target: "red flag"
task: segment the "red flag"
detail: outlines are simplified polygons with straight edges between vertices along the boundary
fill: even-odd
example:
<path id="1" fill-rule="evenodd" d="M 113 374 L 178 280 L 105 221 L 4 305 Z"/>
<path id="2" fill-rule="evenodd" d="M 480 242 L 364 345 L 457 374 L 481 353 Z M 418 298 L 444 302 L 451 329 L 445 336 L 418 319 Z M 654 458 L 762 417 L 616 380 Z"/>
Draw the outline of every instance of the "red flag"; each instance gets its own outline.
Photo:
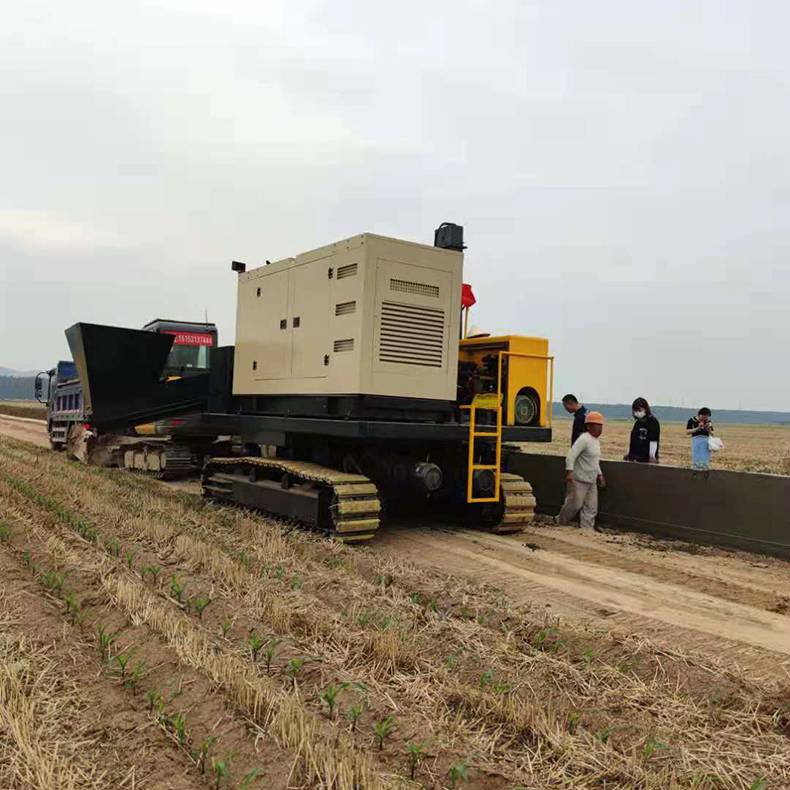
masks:
<path id="1" fill-rule="evenodd" d="M 473 293 L 471 285 L 464 283 L 462 286 L 462 292 L 461 299 L 462 307 L 467 308 L 471 307 L 476 303 L 476 299 Z"/>

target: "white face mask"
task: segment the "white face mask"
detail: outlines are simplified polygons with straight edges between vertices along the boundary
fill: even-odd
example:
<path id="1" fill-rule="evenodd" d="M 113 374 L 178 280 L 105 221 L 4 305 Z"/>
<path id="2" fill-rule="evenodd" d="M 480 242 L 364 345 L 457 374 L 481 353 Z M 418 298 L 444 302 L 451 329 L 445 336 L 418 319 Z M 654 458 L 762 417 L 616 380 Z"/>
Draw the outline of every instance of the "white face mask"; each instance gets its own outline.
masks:
<path id="1" fill-rule="evenodd" d="M 646 415 L 646 411 L 642 410 L 634 410 L 633 414 L 635 418 L 640 419 L 644 418 Z"/>

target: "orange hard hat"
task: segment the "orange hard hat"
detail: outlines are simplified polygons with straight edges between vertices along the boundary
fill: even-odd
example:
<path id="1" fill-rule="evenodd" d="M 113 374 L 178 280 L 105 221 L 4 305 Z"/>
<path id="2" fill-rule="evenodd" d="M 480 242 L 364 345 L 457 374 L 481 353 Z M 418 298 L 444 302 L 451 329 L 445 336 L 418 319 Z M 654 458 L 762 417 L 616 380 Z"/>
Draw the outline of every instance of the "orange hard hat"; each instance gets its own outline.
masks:
<path id="1" fill-rule="evenodd" d="M 604 425 L 604 419 L 603 415 L 599 412 L 595 411 L 591 411 L 586 413 L 585 420 L 585 424 L 593 424 Z"/>

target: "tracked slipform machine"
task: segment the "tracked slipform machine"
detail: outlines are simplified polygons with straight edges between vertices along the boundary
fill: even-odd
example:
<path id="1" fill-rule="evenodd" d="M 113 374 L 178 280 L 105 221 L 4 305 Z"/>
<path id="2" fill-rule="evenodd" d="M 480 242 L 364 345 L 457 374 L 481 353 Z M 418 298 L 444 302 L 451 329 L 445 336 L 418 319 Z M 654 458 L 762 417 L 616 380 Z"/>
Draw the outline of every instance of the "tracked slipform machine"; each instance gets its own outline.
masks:
<path id="1" fill-rule="evenodd" d="M 528 481 L 502 470 L 502 442 L 551 441 L 552 361 L 546 339 L 514 336 L 462 338 L 463 229 L 447 222 L 436 231 L 433 247 L 367 233 L 254 269 L 236 261 L 231 266 L 238 274 L 236 346 L 213 349 L 208 374 L 170 381 L 163 371 L 173 338 L 144 331 L 79 323 L 66 332 L 84 389 L 86 417 L 100 431 L 190 412 L 189 434 L 197 442 L 209 437 L 233 437 L 218 453 L 206 455 L 201 480 L 206 497 L 260 510 L 312 527 L 346 542 L 373 537 L 384 514 L 415 511 L 500 532 L 514 532 L 533 519 L 535 501 Z"/>

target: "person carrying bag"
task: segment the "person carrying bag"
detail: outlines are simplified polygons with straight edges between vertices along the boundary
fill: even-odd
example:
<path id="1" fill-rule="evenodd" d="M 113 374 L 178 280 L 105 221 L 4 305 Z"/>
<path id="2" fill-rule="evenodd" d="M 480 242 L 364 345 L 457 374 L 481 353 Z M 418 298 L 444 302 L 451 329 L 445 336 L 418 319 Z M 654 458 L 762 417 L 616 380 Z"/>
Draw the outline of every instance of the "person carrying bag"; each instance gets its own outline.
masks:
<path id="1" fill-rule="evenodd" d="M 714 436 L 714 428 L 711 419 L 711 410 L 705 406 L 698 410 L 697 416 L 689 419 L 687 424 L 686 433 L 691 436 L 692 448 L 692 468 L 698 470 L 708 470 L 710 465 L 710 452 L 719 450 L 723 448 L 723 444 L 719 438 Z"/>

